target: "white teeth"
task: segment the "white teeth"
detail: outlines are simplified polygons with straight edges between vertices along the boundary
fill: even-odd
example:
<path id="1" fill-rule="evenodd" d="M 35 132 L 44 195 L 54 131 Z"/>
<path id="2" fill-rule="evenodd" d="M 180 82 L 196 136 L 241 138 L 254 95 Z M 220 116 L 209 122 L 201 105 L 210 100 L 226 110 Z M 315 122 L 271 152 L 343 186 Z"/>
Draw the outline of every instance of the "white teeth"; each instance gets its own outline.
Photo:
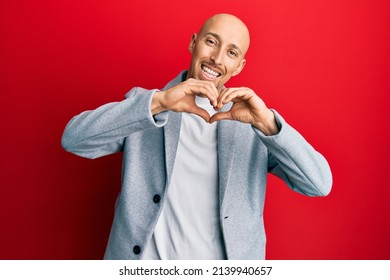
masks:
<path id="1" fill-rule="evenodd" d="M 205 66 L 202 66 L 202 69 L 209 74 L 214 76 L 216 77 L 220 76 L 218 75 L 220 74 L 215 71 Z"/>

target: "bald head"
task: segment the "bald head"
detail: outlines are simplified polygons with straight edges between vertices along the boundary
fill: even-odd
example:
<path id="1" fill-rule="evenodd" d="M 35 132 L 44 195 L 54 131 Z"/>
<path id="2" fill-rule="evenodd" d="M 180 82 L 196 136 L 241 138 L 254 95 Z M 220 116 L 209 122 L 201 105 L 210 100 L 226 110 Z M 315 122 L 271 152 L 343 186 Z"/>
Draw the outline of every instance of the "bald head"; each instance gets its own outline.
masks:
<path id="1" fill-rule="evenodd" d="M 245 55 L 249 47 L 249 32 L 246 26 L 241 20 L 234 16 L 229 14 L 217 14 L 206 20 L 198 34 L 194 33 L 189 46 L 189 50 L 192 54 L 191 64 L 186 77 L 201 80 L 213 81 L 218 90 L 222 90 L 224 85 L 230 78 L 239 74 L 246 63 Z"/>
<path id="2" fill-rule="evenodd" d="M 230 14 L 220 13 L 222 14 L 217 14 L 207 19 L 201 28 L 198 35 L 201 36 L 206 33 L 216 28 L 223 28 L 230 37 L 235 39 L 242 52 L 244 57 L 250 45 L 250 38 L 249 31 L 247 27 L 242 20 L 235 16 Z"/>

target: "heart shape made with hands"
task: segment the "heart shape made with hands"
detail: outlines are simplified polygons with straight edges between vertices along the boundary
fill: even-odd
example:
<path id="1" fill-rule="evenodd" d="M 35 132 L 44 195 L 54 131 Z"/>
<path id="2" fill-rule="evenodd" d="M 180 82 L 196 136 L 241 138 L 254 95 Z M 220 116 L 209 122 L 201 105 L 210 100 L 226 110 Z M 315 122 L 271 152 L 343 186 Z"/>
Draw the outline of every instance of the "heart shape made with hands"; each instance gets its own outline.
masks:
<path id="1" fill-rule="evenodd" d="M 267 109 L 261 99 L 251 89 L 244 87 L 239 88 L 225 88 L 219 93 L 217 98 L 212 95 L 206 95 L 202 93 L 195 94 L 185 101 L 192 103 L 189 104 L 190 112 L 196 114 L 201 117 L 207 122 L 211 123 L 222 120 L 234 120 L 246 123 L 253 123 L 256 117 L 262 110 Z M 206 108 L 210 108 L 207 112 Z M 214 112 L 210 113 L 214 108 Z"/>
<path id="2" fill-rule="evenodd" d="M 188 112 L 196 115 L 200 117 L 210 124 L 222 120 L 230 120 L 243 121 L 249 118 L 239 118 L 240 114 L 236 114 L 241 112 L 237 111 L 242 109 L 238 108 L 243 106 L 233 102 L 232 106 L 228 104 L 228 105 L 224 104 L 224 106 L 220 106 L 221 108 L 217 107 L 213 107 L 207 104 L 207 105 L 196 102 L 191 108 Z M 206 99 L 206 102 L 212 102 Z M 227 109 L 223 107 L 228 106 Z"/>
<path id="3" fill-rule="evenodd" d="M 187 80 L 175 86 L 164 91 L 160 91 L 156 92 L 152 101 L 152 115 L 166 110 L 170 110 L 178 112 L 184 112 L 196 114 L 209 123 L 213 123 L 222 120 L 233 120 L 253 125 L 264 132 L 274 133 L 279 131 L 272 111 L 268 109 L 262 99 L 251 89 L 246 87 L 228 88 L 224 88 L 219 92 L 213 83 L 194 79 L 187 79 Z M 211 116 L 207 111 L 196 104 L 196 96 L 205 98 L 217 112 Z M 221 111 L 224 106 L 232 101 L 233 105 L 226 111 Z"/>

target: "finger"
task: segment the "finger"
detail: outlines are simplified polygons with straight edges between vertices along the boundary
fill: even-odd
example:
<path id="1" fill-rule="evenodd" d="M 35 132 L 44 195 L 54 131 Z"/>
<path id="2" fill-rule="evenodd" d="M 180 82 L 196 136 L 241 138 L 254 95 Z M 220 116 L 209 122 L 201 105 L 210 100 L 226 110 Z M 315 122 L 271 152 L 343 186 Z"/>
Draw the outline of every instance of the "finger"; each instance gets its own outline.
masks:
<path id="1" fill-rule="evenodd" d="M 206 81 L 196 80 L 191 80 L 189 84 L 189 88 L 191 92 L 191 94 L 194 94 L 199 96 L 208 98 L 210 101 L 210 103 L 214 108 L 217 104 L 217 99 L 219 94 L 214 84 L 214 83 Z"/>
<path id="2" fill-rule="evenodd" d="M 199 80 L 197 81 L 204 85 L 205 88 L 211 93 L 213 97 L 213 102 L 215 99 L 215 103 L 216 102 L 219 95 L 219 93 L 214 83 L 210 81 L 203 81 Z M 216 103 L 214 104 L 216 105 Z"/>
<path id="3" fill-rule="evenodd" d="M 204 85 L 199 85 L 195 84 L 189 86 L 189 94 L 194 95 L 196 95 L 202 97 L 207 98 L 211 101 L 209 102 L 214 102 L 216 101 L 216 97 L 212 94 L 209 88 L 208 88 Z"/>
<path id="4" fill-rule="evenodd" d="M 227 102 L 226 103 L 226 98 L 234 92 L 237 90 L 234 88 L 228 88 L 221 92 L 221 93 L 219 97 L 218 98 L 218 109 L 221 109 Z"/>
<path id="5" fill-rule="evenodd" d="M 222 102 L 224 104 L 228 103 L 232 101 L 235 102 L 239 101 L 239 99 L 243 100 L 247 100 L 250 98 L 248 98 L 249 96 L 247 90 L 241 89 L 235 89 L 227 95 L 226 96 Z M 236 99 L 238 100 L 235 100 Z"/>
<path id="6" fill-rule="evenodd" d="M 219 112 L 215 114 L 210 118 L 209 123 L 211 124 L 217 121 L 224 120 L 230 120 L 231 118 L 231 114 L 228 110 L 228 112 Z"/>

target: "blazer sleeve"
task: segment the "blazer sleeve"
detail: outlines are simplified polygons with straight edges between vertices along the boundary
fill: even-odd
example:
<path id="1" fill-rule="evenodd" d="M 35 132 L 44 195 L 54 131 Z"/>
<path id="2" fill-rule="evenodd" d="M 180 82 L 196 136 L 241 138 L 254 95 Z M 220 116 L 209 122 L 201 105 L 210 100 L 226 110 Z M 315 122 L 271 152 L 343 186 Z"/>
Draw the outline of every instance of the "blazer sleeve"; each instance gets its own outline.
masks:
<path id="1" fill-rule="evenodd" d="M 80 156 L 92 159 L 117 152 L 122 151 L 124 140 L 130 134 L 140 131 L 164 126 L 167 122 L 168 116 L 167 111 L 154 116 L 151 115 L 150 105 L 153 95 L 156 90 L 148 90 L 141 88 L 134 88 L 126 94 L 124 101 L 118 102 L 114 102 L 106 104 L 94 110 L 86 111 L 72 118 L 65 128 L 61 142 L 62 146 L 65 150 Z"/>
<path id="2" fill-rule="evenodd" d="M 295 191 L 310 196 L 327 196 L 331 190 L 332 184 L 332 174 L 328 163 L 324 157 L 318 152 L 292 127 L 274 110 L 273 111 L 277 122 L 280 128 L 280 132 L 276 135 L 271 136 L 267 136 L 257 129 L 253 127 L 254 131 L 261 139 L 268 149 L 269 153 L 268 158 L 268 171 L 285 181 L 287 185 Z"/>

